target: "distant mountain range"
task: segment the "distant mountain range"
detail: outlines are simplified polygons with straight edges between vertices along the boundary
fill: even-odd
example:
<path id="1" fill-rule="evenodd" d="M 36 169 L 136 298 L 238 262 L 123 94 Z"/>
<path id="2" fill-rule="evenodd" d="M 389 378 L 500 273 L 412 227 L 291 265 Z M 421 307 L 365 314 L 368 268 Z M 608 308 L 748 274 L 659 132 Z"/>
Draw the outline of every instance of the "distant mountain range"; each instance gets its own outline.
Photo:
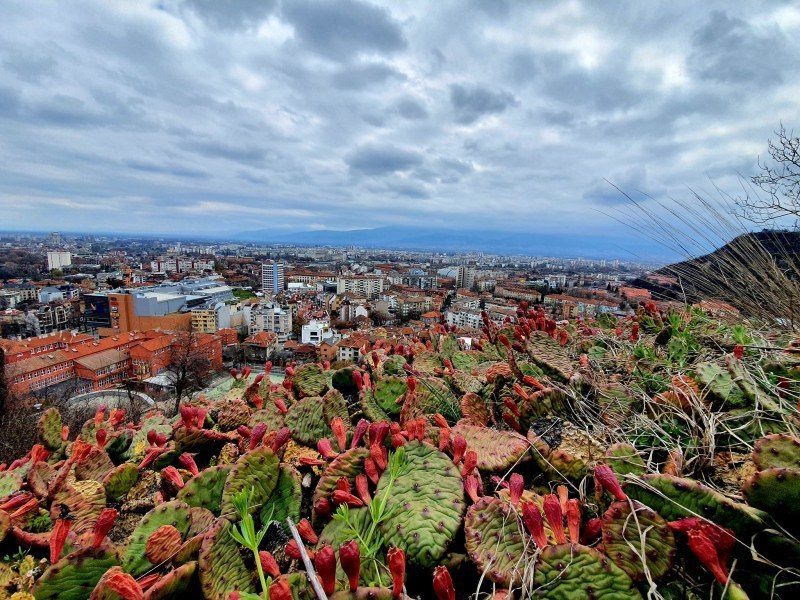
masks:
<path id="1" fill-rule="evenodd" d="M 354 246 L 403 250 L 416 250 L 446 252 L 468 252 L 473 251 L 504 255 L 519 255 L 608 259 L 613 258 L 633 261 L 664 262 L 672 257 L 658 244 L 632 236 L 623 238 L 578 232 L 568 234 L 534 233 L 506 231 L 433 229 L 406 227 L 381 227 L 382 228 L 345 231 L 323 230 L 299 232 L 286 234 L 267 229 L 243 232 L 234 236 L 234 240 L 243 242 L 278 243 L 317 246 Z"/>

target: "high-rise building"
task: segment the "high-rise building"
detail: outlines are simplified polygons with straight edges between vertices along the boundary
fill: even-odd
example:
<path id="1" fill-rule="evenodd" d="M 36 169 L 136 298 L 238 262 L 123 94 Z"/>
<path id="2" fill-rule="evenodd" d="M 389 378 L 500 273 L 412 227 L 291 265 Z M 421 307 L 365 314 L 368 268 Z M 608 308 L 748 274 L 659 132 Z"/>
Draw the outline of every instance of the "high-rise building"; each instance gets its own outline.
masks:
<path id="1" fill-rule="evenodd" d="M 459 266 L 457 271 L 456 284 L 456 289 L 471 289 L 475 283 L 475 276 L 476 270 L 474 266 Z"/>
<path id="2" fill-rule="evenodd" d="M 47 254 L 48 270 L 61 269 L 65 267 L 71 266 L 71 253 L 63 251 L 48 251 Z"/>
<path id="3" fill-rule="evenodd" d="M 285 267 L 284 263 L 276 261 L 269 261 L 262 264 L 262 291 L 266 294 L 276 294 L 283 291 L 285 287 Z"/>

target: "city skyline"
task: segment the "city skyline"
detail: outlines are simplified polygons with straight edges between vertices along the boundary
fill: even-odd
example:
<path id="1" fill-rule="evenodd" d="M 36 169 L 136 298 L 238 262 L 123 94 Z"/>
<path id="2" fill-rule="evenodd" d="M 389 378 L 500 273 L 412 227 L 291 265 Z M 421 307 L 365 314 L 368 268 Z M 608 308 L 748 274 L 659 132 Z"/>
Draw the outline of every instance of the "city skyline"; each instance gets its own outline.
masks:
<path id="1" fill-rule="evenodd" d="M 222 9 L 210 2 L 112 3 L 88 1 L 78 4 L 9 2 L 5 8 L 0 55 L 0 204 L 8 229 L 22 229 L 224 236 L 264 228 L 279 232 L 373 228 L 389 225 L 563 233 L 588 229 L 612 241 L 631 232 L 605 214 L 624 206 L 624 197 L 611 184 L 630 194 L 647 193 L 660 200 L 687 197 L 689 187 L 714 195 L 714 185 L 732 193 L 758 168 L 757 161 L 780 121 L 790 129 L 800 112 L 790 69 L 798 61 L 800 12 L 789 3 L 628 4 L 611 7 L 578 2 L 528 5 L 505 3 L 384 4 L 361 2 L 235 2 Z"/>

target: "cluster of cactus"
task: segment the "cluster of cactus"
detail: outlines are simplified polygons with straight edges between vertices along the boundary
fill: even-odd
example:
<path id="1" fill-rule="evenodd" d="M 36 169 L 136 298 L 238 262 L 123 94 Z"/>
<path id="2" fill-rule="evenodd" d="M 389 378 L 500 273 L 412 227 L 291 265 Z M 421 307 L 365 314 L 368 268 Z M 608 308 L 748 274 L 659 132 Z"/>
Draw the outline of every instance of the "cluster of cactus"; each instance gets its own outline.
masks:
<path id="1" fill-rule="evenodd" d="M 729 598 L 794 597 L 799 592 L 793 569 L 800 561 L 800 545 L 796 541 L 800 501 L 800 445 L 793 375 L 800 371 L 788 358 L 764 369 L 773 379 L 756 378 L 742 353 L 698 353 L 697 363 L 665 376 L 636 357 L 643 343 L 663 344 L 680 329 L 668 316 L 643 312 L 632 321 L 600 320 L 559 323 L 522 303 L 515 318 L 499 327 L 485 318 L 482 339 L 464 351 L 449 326 L 433 325 L 425 338 L 377 344 L 354 365 L 333 371 L 328 364 L 288 365 L 283 383 L 272 383 L 269 363 L 261 375 L 235 372 L 229 393 L 217 401 L 196 397 L 172 417 L 153 410 L 136 423 L 127 423 L 123 411 L 102 408 L 76 432 L 67 431 L 56 408 L 41 413 L 37 444 L 22 458 L 0 468 L 0 546 L 31 548 L 24 564 L 0 561 L 0 598 L 15 592 L 41 598 L 208 598 L 212 600 L 314 598 L 318 588 L 333 599 L 366 598 L 602 598 L 677 597 L 675 589 L 708 596 L 724 590 Z M 688 463 L 707 480 L 689 477 L 681 447 L 657 447 L 624 427 L 648 410 L 679 410 L 689 418 L 702 406 L 734 424 L 755 406 L 761 429 L 737 428 L 754 451 L 743 455 L 741 497 L 716 489 L 712 463 Z M 653 403 L 640 402 L 645 388 Z M 728 439 L 725 450 L 741 449 Z M 601 366 L 614 363 L 610 376 Z"/>

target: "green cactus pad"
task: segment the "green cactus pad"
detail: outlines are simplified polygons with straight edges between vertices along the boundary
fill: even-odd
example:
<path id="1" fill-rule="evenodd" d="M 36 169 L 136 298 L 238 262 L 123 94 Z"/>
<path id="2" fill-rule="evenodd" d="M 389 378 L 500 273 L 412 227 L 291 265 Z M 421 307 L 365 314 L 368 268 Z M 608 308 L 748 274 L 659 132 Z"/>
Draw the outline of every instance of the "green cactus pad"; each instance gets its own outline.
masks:
<path id="1" fill-rule="evenodd" d="M 61 416 L 57 408 L 49 408 L 40 416 L 37 426 L 37 433 L 39 442 L 49 450 L 54 451 L 60 449 L 64 443 L 62 439 L 62 429 L 63 425 Z"/>
<path id="2" fill-rule="evenodd" d="M 208 600 L 228 600 L 230 593 L 234 591 L 254 593 L 255 589 L 251 572 L 245 564 L 241 556 L 238 545 L 231 535 L 232 524 L 226 519 L 220 516 L 214 523 L 204 537 L 198 560 L 199 574 L 204 597 Z"/>
<path id="3" fill-rule="evenodd" d="M 404 373 L 403 365 L 407 363 L 406 359 L 402 356 L 398 355 L 391 355 L 381 362 L 381 376 L 385 376 L 400 375 Z"/>
<path id="4" fill-rule="evenodd" d="M 643 475 L 646 471 L 646 467 L 644 461 L 637 451 L 635 447 L 626 443 L 616 443 L 609 447 L 605 456 L 604 462 L 610 466 L 617 475 L 625 475 L 629 474 L 638 475 Z"/>
<path id="5" fill-rule="evenodd" d="M 167 525 L 173 526 L 184 538 L 189 528 L 190 520 L 189 506 L 183 502 L 175 500 L 157 506 L 145 515 L 140 521 L 133 533 L 122 561 L 122 568 L 136 578 L 152 567 L 145 554 L 146 543 L 151 534 L 160 527 Z"/>
<path id="6" fill-rule="evenodd" d="M 509 503 L 498 498 L 486 496 L 480 499 L 468 509 L 465 522 L 465 540 L 467 553 L 480 572 L 494 582 L 506 587 L 521 580 L 522 574 L 534 548 L 527 543 L 522 533 L 522 526 L 513 508 Z"/>
<path id="7" fill-rule="evenodd" d="M 36 584 L 33 591 L 37 600 L 84 600 L 89 597 L 100 579 L 108 569 L 118 564 L 118 556 L 114 553 L 102 546 L 98 549 L 91 549 L 79 550 L 62 558 L 54 564 L 47 568 Z"/>
<path id="8" fill-rule="evenodd" d="M 391 417 L 378 405 L 373 394 L 373 390 L 365 385 L 359 393 L 359 401 L 362 412 L 366 418 L 373 422 L 390 421 Z M 398 409 L 402 408 L 398 405 Z"/>
<path id="9" fill-rule="evenodd" d="M 743 495 L 749 504 L 770 514 L 773 519 L 794 531 L 800 531 L 800 470 L 771 467 L 754 474 L 745 484 L 742 489 Z"/>
<path id="10" fill-rule="evenodd" d="M 331 376 L 331 384 L 333 388 L 338 390 L 343 394 L 349 396 L 356 394 L 358 389 L 352 375 L 356 368 L 354 367 L 347 367 L 334 371 Z"/>
<path id="11" fill-rule="evenodd" d="M 316 363 L 308 363 L 297 368 L 292 379 L 295 389 L 300 397 L 313 396 L 322 396 L 328 389 L 327 379 L 324 371 Z"/>
<path id="12" fill-rule="evenodd" d="M 567 381 L 574 371 L 574 367 L 565 348 L 561 347 L 557 341 L 544 332 L 538 331 L 532 333 L 526 343 L 526 351 L 536 365 L 544 371 L 547 375 L 563 382 Z"/>
<path id="13" fill-rule="evenodd" d="M 285 416 L 286 425 L 290 428 L 293 438 L 297 441 L 308 446 L 315 447 L 318 440 L 324 437 L 330 438 L 332 434 L 329 424 L 325 419 L 322 399 L 318 397 L 306 397 L 292 405 Z"/>
<path id="14" fill-rule="evenodd" d="M 287 517 L 291 517 L 294 522 L 299 522 L 302 499 L 302 492 L 300 478 L 297 472 L 288 465 L 281 465 L 279 474 L 275 488 L 267 501 L 265 501 L 260 511 L 260 519 L 262 524 L 266 524 L 268 519 L 279 522 L 288 532 L 286 521 Z"/>
<path id="15" fill-rule="evenodd" d="M 364 472 L 364 459 L 370 456 L 369 450 L 362 447 L 349 449 L 338 456 L 327 466 L 319 480 L 315 489 L 313 497 L 313 504 L 323 497 L 329 497 L 336 488 L 338 480 L 342 477 L 346 477 L 350 483 L 351 487 L 355 487 L 355 480 L 356 476 Z"/>
<path id="16" fill-rule="evenodd" d="M 264 408 L 253 413 L 248 421 L 248 425 L 251 429 L 260 423 L 264 423 L 267 427 L 267 431 L 279 431 L 284 425 L 284 416 L 276 406 L 271 402 L 264 404 Z"/>
<path id="17" fill-rule="evenodd" d="M 745 407 L 748 403 L 744 395 L 727 370 L 714 363 L 707 362 L 699 364 L 695 368 L 697 379 L 707 399 L 716 406 L 724 406 L 728 409 Z"/>
<path id="18" fill-rule="evenodd" d="M 197 561 L 192 561 L 186 563 L 175 569 L 174 569 L 163 575 L 147 591 L 145 595 L 145 600 L 166 600 L 174 598 L 182 598 L 190 585 L 197 570 L 198 565 Z"/>
<path id="19" fill-rule="evenodd" d="M 635 581 L 642 582 L 646 581 L 645 564 L 653 580 L 658 580 L 666 574 L 672 566 L 676 552 L 674 535 L 664 519 L 657 513 L 635 501 L 635 515 L 627 502 L 614 502 L 603 515 L 602 537 L 605 554 Z"/>
<path id="20" fill-rule="evenodd" d="M 414 394 L 407 396 L 402 408 L 400 420 L 403 424 L 410 420 L 439 413 L 443 415 L 449 423 L 454 424 L 461 418 L 461 412 L 459 402 L 445 381 L 434 377 L 419 379 Z"/>
<path id="21" fill-rule="evenodd" d="M 99 514 L 106 506 L 106 494 L 102 484 L 92 480 L 78 481 L 62 487 L 53 498 L 50 511 L 51 520 L 56 521 L 61 513 L 63 505 L 67 509 L 74 520 L 71 529 L 78 536 L 91 531 Z"/>
<path id="22" fill-rule="evenodd" d="M 546 598 L 550 600 L 574 600 L 585 598 L 595 600 L 631 600 L 640 599 L 641 595 L 628 575 L 605 556 L 596 550 L 588 547 L 579 545 L 562 544 L 555 546 L 549 546 L 542 550 L 535 564 L 534 579 L 535 588 L 529 596 L 533 598 Z"/>
<path id="23" fill-rule="evenodd" d="M 148 446 L 147 435 L 150 430 L 154 430 L 170 438 L 172 433 L 172 425 L 168 419 L 159 413 L 155 413 L 144 421 L 141 428 L 134 436 L 129 447 L 123 456 L 125 460 L 141 460 L 144 456 Z"/>
<path id="24" fill-rule="evenodd" d="M 138 479 L 140 472 L 136 464 L 130 463 L 124 463 L 110 470 L 102 481 L 108 500 L 119 500 L 131 489 Z"/>
<path id="25" fill-rule="evenodd" d="M 181 453 L 189 451 L 203 451 L 210 452 L 214 450 L 206 447 L 218 447 L 226 443 L 234 442 L 238 439 L 236 432 L 226 433 L 213 429 L 202 429 L 195 427 L 190 427 L 180 426 L 173 432 L 173 440 L 170 444 L 172 451 L 160 457 L 156 464 L 160 465 L 162 461 L 166 461 L 167 465 L 174 461 Z"/>
<path id="26" fill-rule="evenodd" d="M 477 366 L 477 362 L 473 354 L 459 350 L 452 354 L 451 361 L 455 370 L 470 371 Z"/>
<path id="27" fill-rule="evenodd" d="M 387 508 L 389 517 L 379 525 L 388 544 L 396 545 L 405 551 L 409 560 L 427 568 L 431 568 L 444 553 L 460 527 L 465 509 L 463 483 L 460 473 L 450 458 L 429 444 L 414 441 L 403 445 L 406 468 L 402 475 L 396 479 L 388 497 Z M 381 497 L 389 485 L 390 476 L 388 468 L 381 477 L 375 491 L 375 497 Z"/>
<path id="28" fill-rule="evenodd" d="M 178 493 L 177 498 L 192 507 L 201 507 L 209 510 L 216 515 L 219 516 L 224 486 L 232 467 L 231 465 L 222 465 L 206 468 L 196 476 L 189 479 Z"/>
<path id="29" fill-rule="evenodd" d="M 437 353 L 426 351 L 416 355 L 413 360 L 413 368 L 423 375 L 430 376 L 434 375 L 437 369 L 442 369 L 443 367 L 442 357 Z"/>
<path id="30" fill-rule="evenodd" d="M 405 379 L 400 377 L 384 377 L 376 383 L 372 394 L 378 406 L 390 417 L 395 417 L 401 413 L 402 402 L 399 404 L 395 401 L 400 397 L 404 396 L 408 388 Z"/>
<path id="31" fill-rule="evenodd" d="M 107 453 L 103 450 L 95 446 L 93 446 L 85 457 L 75 464 L 75 475 L 78 480 L 92 480 L 102 482 L 106 476 L 115 467 Z"/>
<path id="32" fill-rule="evenodd" d="M 23 484 L 23 480 L 21 476 L 14 472 L 0 472 L 0 499 L 1 499 L 21 489 Z"/>
<path id="33" fill-rule="evenodd" d="M 254 511 L 264 503 L 269 498 L 276 486 L 279 474 L 279 462 L 277 457 L 271 449 L 266 447 L 260 447 L 241 456 L 230 471 L 223 489 L 220 515 L 230 520 L 239 520 L 233 504 L 233 498 L 238 492 L 252 488 L 253 493 L 251 510 Z"/>
<path id="34" fill-rule="evenodd" d="M 709 520 L 721 526 L 731 528 L 740 539 L 748 539 L 754 533 L 764 528 L 763 519 L 766 515 L 757 509 L 733 501 L 712 489 L 694 480 L 663 474 L 645 474 L 638 480 L 632 480 L 625 485 L 625 490 L 628 496 L 643 503 L 657 512 L 668 521 L 672 521 L 691 516 L 698 516 Z"/>
<path id="35" fill-rule="evenodd" d="M 107 453 L 116 464 L 125 461 L 124 456 L 130 446 L 135 435 L 135 431 L 131 429 L 123 429 L 110 436 L 104 449 Z"/>
<path id="36" fill-rule="evenodd" d="M 453 386 L 460 394 L 479 393 L 484 386 L 486 382 L 484 378 L 477 376 L 465 371 L 460 370 L 456 370 L 451 377 Z"/>
<path id="37" fill-rule="evenodd" d="M 753 461 L 757 469 L 761 470 L 769 468 L 787 468 L 800 470 L 800 439 L 791 435 L 783 434 L 771 434 L 762 438 L 757 442 L 753 451 Z"/>
<path id="38" fill-rule="evenodd" d="M 467 443 L 467 450 L 473 450 L 477 452 L 479 470 L 489 472 L 502 472 L 519 463 L 527 461 L 531 456 L 527 453 L 530 447 L 530 443 L 524 436 L 512 431 L 497 430 L 485 427 L 480 427 L 461 422 L 452 428 L 452 438 L 459 434 L 463 436 Z"/>

